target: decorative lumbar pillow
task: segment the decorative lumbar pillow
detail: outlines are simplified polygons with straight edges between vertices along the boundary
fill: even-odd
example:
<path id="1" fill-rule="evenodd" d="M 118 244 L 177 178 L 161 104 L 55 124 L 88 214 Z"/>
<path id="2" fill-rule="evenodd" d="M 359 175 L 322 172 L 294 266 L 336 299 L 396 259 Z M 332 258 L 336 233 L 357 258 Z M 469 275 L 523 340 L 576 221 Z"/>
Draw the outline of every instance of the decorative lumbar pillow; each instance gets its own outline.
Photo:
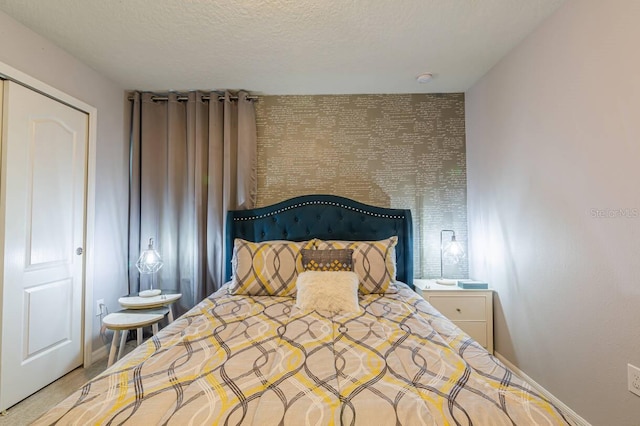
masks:
<path id="1" fill-rule="evenodd" d="M 344 271 L 305 271 L 298 276 L 297 285 L 296 306 L 303 311 L 328 311 L 334 313 L 346 313 L 350 312 L 357 313 L 361 311 L 358 301 L 358 277 L 354 272 Z"/>
<path id="2" fill-rule="evenodd" d="M 393 283 L 396 278 L 396 262 L 395 247 L 397 243 L 397 235 L 392 237 L 378 241 L 317 241 L 316 246 L 317 250 L 340 249 L 353 249 L 353 271 L 358 275 L 360 292 L 364 294 L 377 293 L 391 293 L 397 291 Z"/>
<path id="3" fill-rule="evenodd" d="M 255 295 L 290 296 L 295 293 L 298 274 L 303 271 L 301 250 L 313 248 L 315 240 L 297 242 L 276 240 L 257 243 L 235 238 L 232 263 L 233 275 L 230 290 L 232 294 Z"/>
<path id="4" fill-rule="evenodd" d="M 352 260 L 353 250 L 349 249 L 327 250 L 316 250 L 304 249 L 301 250 L 303 267 L 307 271 L 352 271 Z"/>

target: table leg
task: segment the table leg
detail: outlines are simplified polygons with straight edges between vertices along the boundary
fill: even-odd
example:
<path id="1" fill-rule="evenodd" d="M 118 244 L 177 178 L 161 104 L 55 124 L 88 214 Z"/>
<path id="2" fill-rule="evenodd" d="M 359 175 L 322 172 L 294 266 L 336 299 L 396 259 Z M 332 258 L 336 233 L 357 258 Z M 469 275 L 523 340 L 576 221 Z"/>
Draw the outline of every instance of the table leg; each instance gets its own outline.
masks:
<path id="1" fill-rule="evenodd" d="M 118 360 L 121 359 L 122 356 L 124 352 L 125 342 L 126 344 L 126 339 L 128 334 L 128 330 L 123 330 L 122 333 L 118 355 Z"/>
<path id="2" fill-rule="evenodd" d="M 168 316 L 168 321 L 169 323 L 173 322 L 174 319 L 172 305 L 169 305 L 168 307 L 169 311 Z"/>
<path id="3" fill-rule="evenodd" d="M 137 346 L 139 346 L 142 344 L 143 334 L 143 328 L 141 327 L 137 329 Z"/>
<path id="4" fill-rule="evenodd" d="M 152 325 L 153 336 L 154 334 L 155 336 L 158 332 L 158 322 L 157 322 Z"/>
<path id="5" fill-rule="evenodd" d="M 115 357 L 116 349 L 116 345 L 118 341 L 119 334 L 119 330 L 115 329 L 117 330 L 114 330 L 114 334 L 112 340 L 111 345 L 108 362 L 107 367 L 109 367 L 113 364 Z"/>

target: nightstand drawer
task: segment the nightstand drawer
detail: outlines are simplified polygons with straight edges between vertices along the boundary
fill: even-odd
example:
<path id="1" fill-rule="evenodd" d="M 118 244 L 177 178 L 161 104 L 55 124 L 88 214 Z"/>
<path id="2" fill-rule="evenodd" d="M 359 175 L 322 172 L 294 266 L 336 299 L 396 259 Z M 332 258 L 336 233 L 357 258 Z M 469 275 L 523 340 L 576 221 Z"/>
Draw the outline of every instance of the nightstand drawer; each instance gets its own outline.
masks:
<path id="1" fill-rule="evenodd" d="M 446 317 L 455 322 L 460 320 L 469 321 L 486 321 L 486 296 L 463 295 L 465 296 L 429 295 L 428 299 L 431 304 Z"/>
<path id="2" fill-rule="evenodd" d="M 482 346 L 486 348 L 488 347 L 487 324 L 485 321 L 453 321 L 459 327 L 467 334 Z"/>

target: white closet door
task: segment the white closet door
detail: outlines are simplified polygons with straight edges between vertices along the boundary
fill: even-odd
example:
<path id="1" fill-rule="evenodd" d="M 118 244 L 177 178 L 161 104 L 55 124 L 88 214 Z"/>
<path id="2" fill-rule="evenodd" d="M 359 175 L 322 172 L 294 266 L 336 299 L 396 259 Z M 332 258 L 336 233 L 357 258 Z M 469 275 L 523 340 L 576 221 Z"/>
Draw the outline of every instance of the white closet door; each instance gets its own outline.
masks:
<path id="1" fill-rule="evenodd" d="M 82 364 L 83 358 L 82 325 L 84 255 L 79 254 L 84 242 L 85 201 L 88 134 L 88 115 L 12 82 L 5 81 L 2 142 L 1 210 L 0 229 L 4 228 L 2 286 L 2 318 L 0 388 L 0 410 L 9 407 Z"/>

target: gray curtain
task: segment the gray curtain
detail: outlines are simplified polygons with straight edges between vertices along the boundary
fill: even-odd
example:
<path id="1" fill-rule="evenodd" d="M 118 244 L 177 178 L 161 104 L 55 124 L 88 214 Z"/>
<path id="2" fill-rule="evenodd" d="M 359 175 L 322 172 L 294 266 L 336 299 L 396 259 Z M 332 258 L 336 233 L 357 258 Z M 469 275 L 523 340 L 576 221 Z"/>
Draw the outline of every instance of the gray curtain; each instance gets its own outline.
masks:
<path id="1" fill-rule="evenodd" d="M 129 289 L 132 294 L 149 287 L 150 280 L 154 280 L 154 287 L 181 292 L 183 296 L 179 304 L 180 312 L 188 309 L 221 286 L 224 278 L 224 235 L 226 212 L 231 209 L 251 208 L 255 205 L 256 187 L 256 130 L 254 105 L 245 92 L 239 92 L 236 100 L 234 95 L 225 92 L 223 100 L 218 100 L 220 93 L 190 92 L 186 96 L 173 93 L 164 96 L 165 100 L 157 100 L 157 95 L 149 93 L 133 93 L 131 116 L 129 255 Z M 154 276 L 140 275 L 135 265 L 141 251 L 146 248 L 150 237 L 154 239 L 154 246 L 163 257 L 164 267 Z"/>

